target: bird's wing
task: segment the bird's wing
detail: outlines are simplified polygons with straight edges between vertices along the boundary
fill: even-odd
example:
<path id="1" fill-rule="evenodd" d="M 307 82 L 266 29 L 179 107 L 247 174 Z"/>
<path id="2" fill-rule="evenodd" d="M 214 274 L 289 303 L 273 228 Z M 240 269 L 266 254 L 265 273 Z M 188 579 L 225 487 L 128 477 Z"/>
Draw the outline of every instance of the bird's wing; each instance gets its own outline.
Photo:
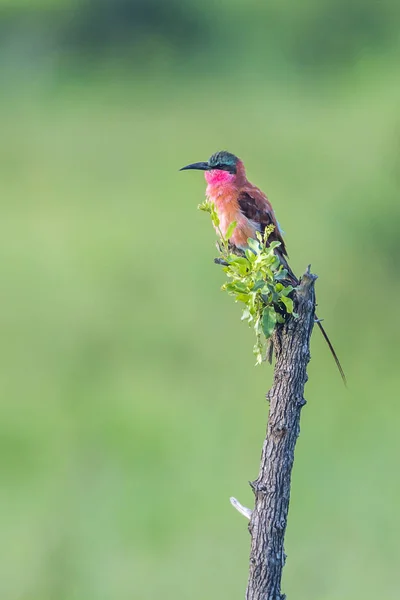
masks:
<path id="1" fill-rule="evenodd" d="M 279 250 L 282 255 L 287 256 L 287 252 L 284 240 L 283 240 L 280 229 L 271 205 L 265 196 L 260 190 L 257 189 L 251 192 L 243 191 L 238 195 L 238 201 L 239 207 L 243 215 L 248 219 L 260 225 L 260 230 L 263 232 L 267 226 L 274 225 L 275 228 L 269 237 L 270 241 L 279 241 L 280 245 Z"/>

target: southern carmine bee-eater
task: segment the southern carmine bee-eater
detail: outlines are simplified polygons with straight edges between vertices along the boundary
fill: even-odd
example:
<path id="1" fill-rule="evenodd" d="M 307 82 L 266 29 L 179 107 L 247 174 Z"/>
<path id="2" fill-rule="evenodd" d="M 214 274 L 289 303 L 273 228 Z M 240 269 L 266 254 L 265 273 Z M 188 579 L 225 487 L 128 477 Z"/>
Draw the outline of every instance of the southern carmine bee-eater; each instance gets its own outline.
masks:
<path id="1" fill-rule="evenodd" d="M 295 288 L 299 281 L 290 268 L 287 261 L 287 251 L 280 227 L 271 204 L 266 196 L 262 191 L 247 180 L 244 164 L 238 157 L 226 151 L 221 151 L 212 155 L 207 162 L 198 162 L 185 166 L 180 170 L 204 170 L 207 184 L 206 195 L 214 205 L 220 221 L 220 228 L 224 237 L 232 221 L 237 223 L 229 240 L 233 247 L 243 252 L 248 246 L 248 238 L 256 239 L 256 231 L 263 233 L 266 227 L 273 225 L 274 229 L 269 237 L 270 242 L 277 241 L 281 244 L 274 250 L 287 272 L 289 281 Z M 333 356 L 344 383 L 346 383 L 346 378 L 337 355 L 320 321 L 316 318 L 317 323 L 328 345 Z"/>

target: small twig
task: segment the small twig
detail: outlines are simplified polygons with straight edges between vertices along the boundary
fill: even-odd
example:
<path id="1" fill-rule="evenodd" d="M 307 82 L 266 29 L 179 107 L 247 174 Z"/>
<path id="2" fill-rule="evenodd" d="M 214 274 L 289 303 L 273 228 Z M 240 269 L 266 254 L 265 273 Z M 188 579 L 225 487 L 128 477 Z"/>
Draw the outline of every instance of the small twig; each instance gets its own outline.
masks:
<path id="1" fill-rule="evenodd" d="M 252 510 L 242 505 L 236 498 L 232 497 L 230 497 L 230 501 L 233 507 L 244 516 L 248 519 L 250 519 L 252 514 Z"/>

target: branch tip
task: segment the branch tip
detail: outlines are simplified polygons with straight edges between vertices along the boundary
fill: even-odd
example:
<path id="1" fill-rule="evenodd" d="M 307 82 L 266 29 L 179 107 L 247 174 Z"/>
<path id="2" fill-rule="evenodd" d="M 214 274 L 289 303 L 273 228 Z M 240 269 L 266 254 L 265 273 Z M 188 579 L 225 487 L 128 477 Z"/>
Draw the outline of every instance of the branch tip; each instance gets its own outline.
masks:
<path id="1" fill-rule="evenodd" d="M 300 282 L 296 289 L 297 294 L 308 294 L 310 290 L 314 286 L 316 279 L 317 281 L 318 276 L 310 272 L 310 264 L 307 269 L 301 278 Z"/>

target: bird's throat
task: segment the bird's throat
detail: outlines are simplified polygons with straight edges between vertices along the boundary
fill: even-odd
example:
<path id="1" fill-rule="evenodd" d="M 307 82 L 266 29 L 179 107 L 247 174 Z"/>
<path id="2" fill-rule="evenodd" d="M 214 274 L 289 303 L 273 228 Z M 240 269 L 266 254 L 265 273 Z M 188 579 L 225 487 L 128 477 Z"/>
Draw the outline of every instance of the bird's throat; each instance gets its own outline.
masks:
<path id="1" fill-rule="evenodd" d="M 235 181 L 236 175 L 227 171 L 223 170 L 211 170 L 209 171 L 205 171 L 205 178 L 209 186 L 220 186 L 232 184 Z"/>

